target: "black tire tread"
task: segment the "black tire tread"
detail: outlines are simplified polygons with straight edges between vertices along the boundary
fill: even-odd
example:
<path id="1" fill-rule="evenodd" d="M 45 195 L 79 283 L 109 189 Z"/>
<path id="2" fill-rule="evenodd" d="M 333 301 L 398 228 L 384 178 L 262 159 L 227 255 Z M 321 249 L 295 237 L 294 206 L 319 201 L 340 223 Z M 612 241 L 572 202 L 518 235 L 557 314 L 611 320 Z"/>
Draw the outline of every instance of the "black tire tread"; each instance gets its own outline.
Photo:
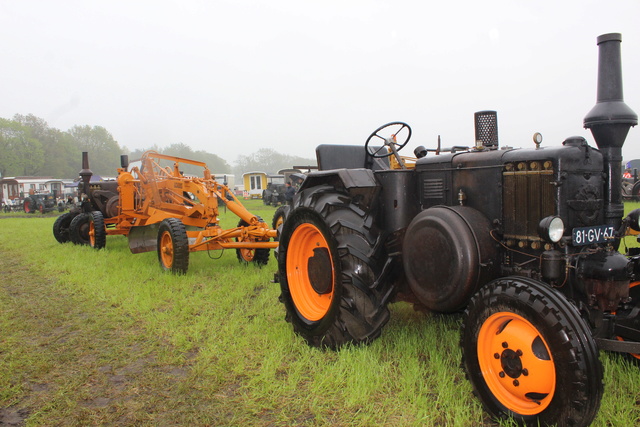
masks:
<path id="1" fill-rule="evenodd" d="M 186 228 L 182 222 L 176 218 L 167 218 L 160 223 L 157 246 L 158 259 L 162 268 L 166 271 L 176 274 L 186 274 L 189 263 L 189 243 Z M 172 266 L 168 267 L 163 264 L 161 256 L 161 236 L 165 231 L 169 231 L 173 245 L 174 257 Z"/>
<path id="2" fill-rule="evenodd" d="M 525 277 L 506 277 L 492 282 L 480 289 L 472 299 L 464 313 L 461 338 L 462 356 L 462 364 L 466 369 L 466 375 L 474 387 L 474 394 L 480 399 L 487 410 L 498 418 L 513 416 L 520 423 L 539 423 L 543 425 L 557 424 L 582 426 L 591 423 L 598 411 L 603 393 L 603 368 L 598 356 L 598 349 L 589 327 L 582 318 L 577 308 L 560 293 L 540 282 Z M 523 306 L 536 311 L 550 330 L 563 332 L 567 338 L 564 342 L 546 339 L 556 363 L 559 387 L 550 406 L 536 417 L 527 417 L 512 413 L 491 399 L 487 400 L 482 389 L 484 383 L 474 361 L 475 351 L 469 354 L 473 331 L 477 330 L 485 317 L 480 313 L 487 310 L 520 312 Z M 561 376 L 567 380 L 560 383 Z"/>
<path id="3" fill-rule="evenodd" d="M 73 218 L 70 224 L 69 229 L 69 234 L 71 242 L 78 245 L 88 245 L 89 243 L 88 235 L 85 235 L 86 227 L 82 227 L 88 224 L 89 218 L 89 213 L 80 213 Z"/>
<path id="4" fill-rule="evenodd" d="M 98 211 L 94 211 L 90 213 L 89 219 L 94 225 L 94 239 L 95 243 L 92 247 L 97 250 L 105 248 L 106 244 L 106 231 L 103 214 Z"/>
<path id="5" fill-rule="evenodd" d="M 53 234 L 56 240 L 60 243 L 66 243 L 70 241 L 69 227 L 73 219 L 77 214 L 69 212 L 59 215 L 54 223 L 53 228 Z"/>
<path id="6" fill-rule="evenodd" d="M 310 325 L 298 317 L 297 312 L 290 298 L 286 282 L 286 247 L 289 241 L 279 244 L 279 271 L 282 293 L 280 298 L 287 308 L 287 321 L 291 322 L 295 332 L 304 337 L 311 346 L 336 349 L 347 344 L 369 343 L 380 336 L 383 327 L 388 321 L 390 316 L 387 303 L 391 283 L 386 281 L 377 281 L 382 263 L 380 262 L 382 246 L 379 232 L 373 225 L 372 219 L 347 195 L 328 185 L 323 185 L 304 191 L 297 200 L 295 208 L 290 214 L 283 228 L 283 235 L 287 240 L 293 230 L 288 230 L 295 222 L 318 220 L 323 221 L 335 240 L 341 272 L 342 295 L 334 318 L 330 320 L 329 326 Z"/>

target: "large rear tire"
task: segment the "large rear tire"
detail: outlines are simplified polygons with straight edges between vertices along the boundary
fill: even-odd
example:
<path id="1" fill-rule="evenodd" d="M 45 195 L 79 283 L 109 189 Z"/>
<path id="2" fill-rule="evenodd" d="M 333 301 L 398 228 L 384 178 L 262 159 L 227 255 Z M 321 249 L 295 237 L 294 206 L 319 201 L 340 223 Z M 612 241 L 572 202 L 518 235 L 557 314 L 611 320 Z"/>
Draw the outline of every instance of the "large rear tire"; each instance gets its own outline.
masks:
<path id="1" fill-rule="evenodd" d="M 521 423 L 540 425 L 567 425 L 584 426 L 589 425 L 598 412 L 603 392 L 603 369 L 598 357 L 598 350 L 589 328 L 577 309 L 562 294 L 535 280 L 518 277 L 507 277 L 490 282 L 473 297 L 465 312 L 461 342 L 464 367 L 477 395 L 487 411 L 497 418 L 512 417 Z"/>
<path id="2" fill-rule="evenodd" d="M 90 229 L 89 220 L 89 213 L 79 213 L 71 222 L 69 228 L 69 233 L 70 239 L 74 244 L 83 245 L 90 245 L 89 232 L 89 227 Z"/>
<path id="3" fill-rule="evenodd" d="M 184 274 L 187 272 L 189 263 L 189 244 L 185 226 L 178 218 L 167 218 L 160 224 L 157 243 L 157 251 L 160 264 L 163 270 L 176 274 Z"/>
<path id="4" fill-rule="evenodd" d="M 348 195 L 339 192 L 329 185 L 307 190 L 297 203 L 298 207 L 291 212 L 283 227 L 278 250 L 279 277 L 281 285 L 281 299 L 287 311 L 286 320 L 292 323 L 295 332 L 304 337 L 311 346 L 336 348 L 349 343 L 367 343 L 378 337 L 389 318 L 388 304 L 391 284 L 384 280 L 378 281 L 382 264 L 378 254 L 382 251 L 378 232 L 369 216 L 350 200 Z"/>
<path id="5" fill-rule="evenodd" d="M 102 249 L 106 246 L 106 231 L 103 214 L 98 211 L 94 211 L 89 214 L 89 243 L 91 247 L 97 250 Z"/>
<path id="6" fill-rule="evenodd" d="M 25 213 L 27 213 L 34 214 L 37 209 L 37 205 L 36 200 L 30 197 L 26 197 L 23 202 L 23 209 Z"/>

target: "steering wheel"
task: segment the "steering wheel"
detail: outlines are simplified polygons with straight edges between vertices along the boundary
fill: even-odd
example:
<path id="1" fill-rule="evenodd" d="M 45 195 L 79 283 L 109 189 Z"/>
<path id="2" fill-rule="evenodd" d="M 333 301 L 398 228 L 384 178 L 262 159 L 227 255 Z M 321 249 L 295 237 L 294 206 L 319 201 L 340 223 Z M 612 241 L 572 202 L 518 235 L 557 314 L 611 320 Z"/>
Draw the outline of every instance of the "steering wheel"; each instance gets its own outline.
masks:
<path id="1" fill-rule="evenodd" d="M 380 127 L 371 134 L 366 141 L 365 145 L 365 149 L 370 156 L 376 158 L 383 158 L 395 154 L 407 144 L 411 137 L 412 132 L 410 126 L 403 122 L 391 122 Z M 382 146 L 374 150 L 370 150 L 369 146 L 372 141 L 376 141 L 378 140 L 373 138 L 377 138 L 384 142 Z M 390 136 L 386 137 L 382 136 L 389 132 Z M 399 136 L 402 142 L 398 142 L 398 138 Z M 387 147 L 391 148 L 391 151 L 386 150 Z M 388 130 L 385 132 L 381 132 L 386 129 Z M 403 142 L 401 139 L 405 138 Z"/>

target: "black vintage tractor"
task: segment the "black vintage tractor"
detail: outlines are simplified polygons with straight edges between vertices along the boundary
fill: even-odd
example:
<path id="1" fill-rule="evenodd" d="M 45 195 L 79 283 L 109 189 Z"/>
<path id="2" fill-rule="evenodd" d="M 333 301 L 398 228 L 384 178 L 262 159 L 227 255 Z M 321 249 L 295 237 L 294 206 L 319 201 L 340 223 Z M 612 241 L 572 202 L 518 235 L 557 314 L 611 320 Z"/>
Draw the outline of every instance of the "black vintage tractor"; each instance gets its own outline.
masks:
<path id="1" fill-rule="evenodd" d="M 23 209 L 25 213 L 29 213 L 33 214 L 37 212 L 41 213 L 45 213 L 50 212 L 58 208 L 55 195 L 52 193 L 34 193 L 24 198 L 23 203 Z"/>
<path id="2" fill-rule="evenodd" d="M 89 168 L 88 154 L 83 151 L 82 162 L 82 169 L 79 173 L 81 179 L 77 191 L 80 201 L 79 206 L 71 207 L 69 211 L 59 216 L 54 223 L 53 232 L 54 236 L 59 243 L 73 242 L 75 244 L 90 244 L 90 212 L 100 212 L 105 219 L 117 216 L 119 199 L 118 184 L 116 180 L 91 182 L 92 173 Z"/>
<path id="3" fill-rule="evenodd" d="M 583 137 L 569 137 L 560 146 L 542 147 L 540 134 L 534 135 L 535 147 L 526 149 L 498 148 L 497 115 L 492 110 L 475 113 L 476 139 L 470 147 L 416 148 L 413 160 L 397 153 L 410 141 L 411 127 L 399 121 L 380 127 L 362 145 L 322 145 L 316 148 L 319 171 L 307 174 L 281 230 L 278 260 L 282 301 L 294 330 L 312 346 L 334 348 L 349 344 L 367 343 L 379 337 L 389 318 L 388 303 L 403 300 L 437 313 L 464 313 L 461 340 L 464 369 L 485 409 L 495 418 L 512 417 L 525 424 L 587 426 L 597 414 L 603 392 L 603 368 L 599 359 L 599 349 L 640 356 L 640 285 L 640 256 L 636 249 L 622 255 L 617 247 L 629 228 L 640 230 L 640 209 L 623 218 L 621 187 L 621 149 L 629 129 L 637 124 L 637 115 L 623 102 L 620 57 L 621 34 L 599 36 L 599 68 L 597 105 L 584 117 L 584 126 L 592 132 L 598 148 L 591 147 Z"/>
<path id="4" fill-rule="evenodd" d="M 267 178 L 268 179 L 267 188 L 263 192 L 262 197 L 264 205 L 278 206 L 285 203 L 285 199 L 284 195 L 285 191 L 285 184 L 283 175 L 268 175 Z"/>

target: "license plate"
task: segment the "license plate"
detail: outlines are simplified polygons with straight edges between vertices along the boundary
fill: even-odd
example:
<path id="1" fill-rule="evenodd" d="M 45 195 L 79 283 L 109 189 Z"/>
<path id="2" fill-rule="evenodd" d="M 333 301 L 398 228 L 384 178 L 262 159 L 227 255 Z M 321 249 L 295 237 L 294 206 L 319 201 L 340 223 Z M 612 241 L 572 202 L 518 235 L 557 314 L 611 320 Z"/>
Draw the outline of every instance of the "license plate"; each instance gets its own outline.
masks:
<path id="1" fill-rule="evenodd" d="M 601 226 L 581 227 L 572 229 L 572 242 L 574 246 L 588 245 L 591 244 L 607 242 L 615 238 L 614 226 L 609 226 L 603 225 Z"/>

